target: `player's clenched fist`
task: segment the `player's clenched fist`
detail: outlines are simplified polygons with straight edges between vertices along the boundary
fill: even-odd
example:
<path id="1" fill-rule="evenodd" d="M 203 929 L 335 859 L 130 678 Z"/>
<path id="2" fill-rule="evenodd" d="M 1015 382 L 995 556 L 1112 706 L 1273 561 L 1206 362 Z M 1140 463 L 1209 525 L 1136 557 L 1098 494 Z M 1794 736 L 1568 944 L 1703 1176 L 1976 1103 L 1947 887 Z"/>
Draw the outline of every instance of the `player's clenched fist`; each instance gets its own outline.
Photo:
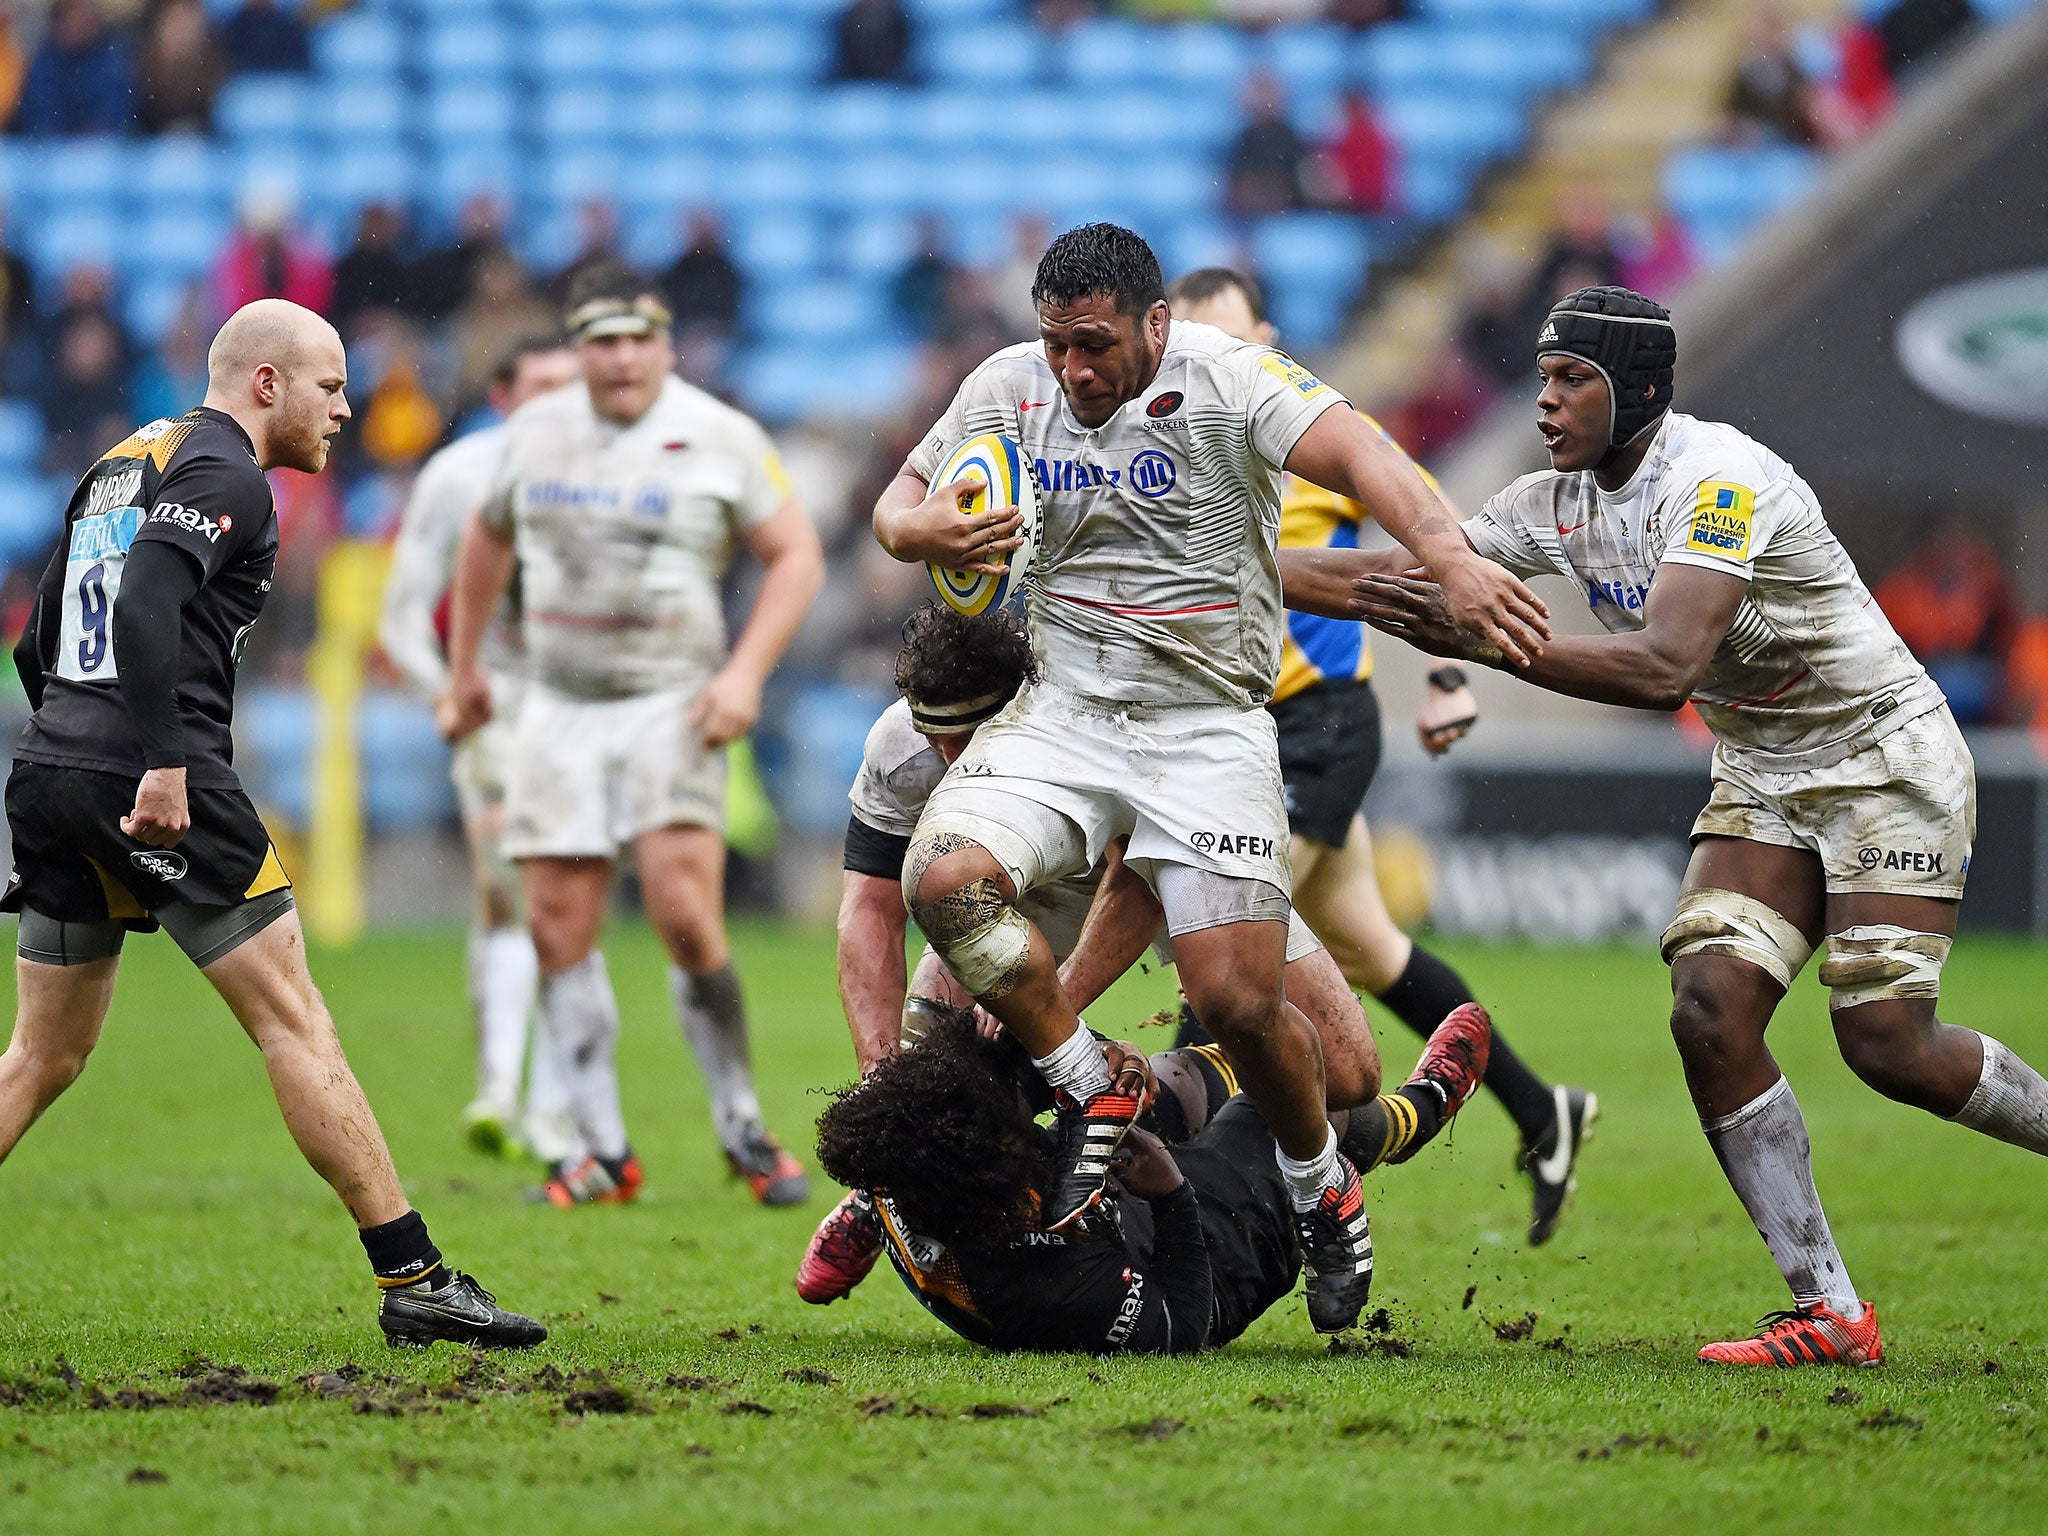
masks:
<path id="1" fill-rule="evenodd" d="M 444 739 L 451 743 L 460 741 L 491 720 L 493 716 L 493 704 L 488 679 L 481 669 L 472 669 L 456 675 L 445 692 L 436 700 L 434 708 L 436 724 Z"/>
<path id="2" fill-rule="evenodd" d="M 975 514 L 962 514 L 959 500 L 981 488 L 981 480 L 963 479 L 935 488 L 917 504 L 899 509 L 886 530 L 885 546 L 897 560 L 929 562 L 950 569 L 993 575 L 1002 574 L 1001 558 L 1021 545 L 1022 512 L 1012 505 Z"/>
<path id="3" fill-rule="evenodd" d="M 172 849 L 183 839 L 190 827 L 186 790 L 186 768 L 180 766 L 152 769 L 144 774 L 138 785 L 135 804 L 131 814 L 120 819 L 123 834 L 152 846 Z"/>
<path id="4" fill-rule="evenodd" d="M 756 678 L 729 666 L 714 674 L 690 705 L 689 719 L 708 746 L 720 746 L 746 735 L 758 719 L 761 707 L 762 683 Z"/>

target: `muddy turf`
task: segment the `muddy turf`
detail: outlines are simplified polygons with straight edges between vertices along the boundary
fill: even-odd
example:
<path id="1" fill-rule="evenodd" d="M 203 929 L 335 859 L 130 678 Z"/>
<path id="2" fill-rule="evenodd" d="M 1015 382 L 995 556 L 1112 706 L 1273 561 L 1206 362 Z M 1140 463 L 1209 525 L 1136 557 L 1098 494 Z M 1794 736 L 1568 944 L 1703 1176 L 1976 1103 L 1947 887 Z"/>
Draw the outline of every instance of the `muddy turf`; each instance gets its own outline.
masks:
<path id="1" fill-rule="evenodd" d="M 650 1181 L 637 1207 L 563 1213 L 519 1201 L 531 1170 L 475 1158 L 454 1133 L 470 1085 L 459 934 L 381 936 L 314 962 L 415 1199 L 449 1257 L 554 1329 L 550 1343 L 523 1357 L 393 1353 L 379 1341 L 363 1256 L 333 1199 L 296 1157 L 270 1103 L 257 1055 L 161 936 L 131 944 L 120 996 L 95 1063 L 0 1173 L 0 1531 L 861 1531 L 1873 1530 L 2041 1531 L 2048 1519 L 2048 1165 L 1874 1098 L 1833 1056 L 1819 990 L 1806 978 L 1773 1040 L 1799 1091 L 1817 1144 L 1818 1174 L 1853 1273 L 1880 1307 L 1892 1360 L 1880 1370 L 1719 1375 L 1692 1361 L 1696 1347 L 1783 1303 L 1779 1281 L 1697 1132 L 1663 1028 L 1663 973 L 1649 947 L 1567 952 L 1462 946 L 1454 956 L 1538 1067 L 1598 1088 L 1605 1109 L 1577 1203 L 1551 1247 L 1528 1251 L 1506 1117 L 1485 1100 L 1418 1162 L 1371 1181 L 1379 1268 L 1370 1327 L 1334 1351 L 1310 1332 L 1297 1297 L 1220 1355 L 1194 1360 L 997 1359 L 968 1348 L 927 1320 L 884 1267 L 851 1300 L 820 1311 L 797 1302 L 790 1276 L 827 1189 L 799 1212 L 762 1212 L 722 1175 L 651 942 L 637 930 L 614 940 L 627 1109 Z M 832 986 L 830 935 L 757 928 L 739 936 L 771 1123 L 794 1144 L 851 1061 Z M 2048 1061 L 2048 953 L 1966 938 L 1949 968 L 1945 1011 Z M 1165 981 L 1133 977 L 1093 1019 L 1125 1026 L 1166 1000 Z M 1416 1043 L 1395 1025 L 1381 1039 L 1398 1077 Z"/>

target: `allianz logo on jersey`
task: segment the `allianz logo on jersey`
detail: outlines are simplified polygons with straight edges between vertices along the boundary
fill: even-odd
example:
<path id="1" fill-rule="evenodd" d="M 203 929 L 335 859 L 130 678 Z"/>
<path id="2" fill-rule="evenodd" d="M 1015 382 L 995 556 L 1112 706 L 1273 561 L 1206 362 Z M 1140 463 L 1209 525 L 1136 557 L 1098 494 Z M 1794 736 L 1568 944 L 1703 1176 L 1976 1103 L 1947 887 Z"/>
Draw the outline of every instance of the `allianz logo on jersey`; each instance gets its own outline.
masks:
<path id="1" fill-rule="evenodd" d="M 1603 600 L 1630 612 L 1640 610 L 1646 601 L 1649 588 L 1647 584 L 1628 583 L 1587 579 L 1586 584 L 1589 607 L 1596 609 Z"/>
<path id="2" fill-rule="evenodd" d="M 92 517 L 119 507 L 133 506 L 141 489 L 142 473 L 140 467 L 115 473 L 105 474 L 91 484 L 82 517 Z"/>
<path id="3" fill-rule="evenodd" d="M 1037 458 L 1033 465 L 1037 485 L 1042 494 L 1062 491 L 1085 490 L 1103 486 L 1128 488 L 1154 499 L 1164 496 L 1175 487 L 1178 476 L 1177 464 L 1168 454 L 1156 449 L 1145 449 L 1134 455 L 1127 466 L 1122 469 L 1075 459 Z"/>
<path id="4" fill-rule="evenodd" d="M 559 507 L 610 510 L 626 509 L 635 517 L 651 521 L 665 520 L 670 510 L 671 494 L 668 486 L 656 481 L 649 481 L 631 489 L 609 484 L 579 484 L 557 481 L 536 481 L 522 485 L 522 500 L 528 508 Z"/>

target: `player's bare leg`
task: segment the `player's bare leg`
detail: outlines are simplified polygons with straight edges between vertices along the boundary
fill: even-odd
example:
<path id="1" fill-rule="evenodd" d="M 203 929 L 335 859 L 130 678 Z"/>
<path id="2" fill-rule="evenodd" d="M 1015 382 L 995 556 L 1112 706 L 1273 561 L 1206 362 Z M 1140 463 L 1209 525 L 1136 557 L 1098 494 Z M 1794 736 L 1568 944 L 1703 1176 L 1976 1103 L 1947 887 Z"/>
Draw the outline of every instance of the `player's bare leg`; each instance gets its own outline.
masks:
<path id="1" fill-rule="evenodd" d="M 532 939 L 520 915 L 520 875 L 502 858 L 499 841 L 504 821 L 503 804 L 489 804 L 465 819 L 464 828 L 472 869 L 473 915 L 468 944 L 468 984 L 477 1033 L 477 1092 L 462 1116 L 465 1136 L 478 1151 L 495 1156 L 509 1152 L 520 1117 L 521 1081 L 527 1064 L 529 1027 L 539 980 L 538 963 Z M 537 1083 L 544 1115 L 560 1096 L 545 1083 Z"/>
<path id="2" fill-rule="evenodd" d="M 39 1115 L 78 1078 L 97 1043 L 112 997 L 119 964 L 118 955 L 77 965 L 51 965 L 17 958 L 17 1017 L 6 1052 L 0 1054 L 0 1162 L 4 1160 Z"/>
<path id="3" fill-rule="evenodd" d="M 793 1205 L 808 1197 L 808 1181 L 799 1163 L 768 1133 L 754 1086 L 744 1005 L 724 923 L 725 843 L 719 834 L 702 826 L 670 826 L 644 834 L 633 844 L 647 915 L 670 954 L 673 995 L 682 1031 L 703 1071 L 712 1101 L 714 1127 L 729 1165 L 764 1205 Z"/>
<path id="4" fill-rule="evenodd" d="M 634 1198 L 641 1184 L 638 1162 L 631 1156 L 620 1106 L 614 1053 L 619 1026 L 617 1006 L 602 953 L 595 947 L 608 911 L 612 872 L 610 860 L 594 857 L 534 857 L 520 861 L 531 931 L 541 972 L 538 1049 L 561 1088 L 571 1132 L 560 1145 L 537 1148 L 551 1163 L 551 1177 L 540 1193 L 551 1203 L 564 1207 L 584 1202 L 619 1203 Z"/>
<path id="5" fill-rule="evenodd" d="M 1351 986 L 1372 996 L 1417 1034 L 1428 1037 L 1454 1009 L 1477 1000 L 1458 972 L 1407 936 L 1387 911 L 1375 869 L 1371 835 L 1363 815 L 1354 815 L 1342 847 L 1334 847 L 1297 835 L 1290 842 L 1296 908 L 1328 948 Z M 1533 1181 L 1530 1243 L 1541 1244 L 1552 1236 L 1576 1185 L 1576 1159 L 1598 1113 L 1598 1098 L 1586 1089 L 1544 1082 L 1498 1034 L 1494 1035 L 1484 1083 L 1511 1116 L 1521 1136 L 1520 1165 Z"/>

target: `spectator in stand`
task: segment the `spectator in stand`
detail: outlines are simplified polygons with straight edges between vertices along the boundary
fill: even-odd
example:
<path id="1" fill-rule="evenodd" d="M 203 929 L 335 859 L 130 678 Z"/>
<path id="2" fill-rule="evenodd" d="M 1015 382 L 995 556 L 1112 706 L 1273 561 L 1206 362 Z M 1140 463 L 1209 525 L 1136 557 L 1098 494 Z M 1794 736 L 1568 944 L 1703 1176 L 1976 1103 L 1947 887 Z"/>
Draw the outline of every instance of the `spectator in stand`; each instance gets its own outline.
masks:
<path id="1" fill-rule="evenodd" d="M 222 30 L 226 49 L 237 73 L 305 73 L 311 68 L 310 43 L 306 28 L 294 11 L 271 0 L 246 0 L 227 20 Z"/>
<path id="2" fill-rule="evenodd" d="M 1534 335 L 1556 299 L 1581 287 L 1618 283 L 1623 262 L 1613 235 L 1604 199 L 1589 187 L 1568 192 L 1562 200 L 1559 225 L 1522 294 L 1517 311 L 1523 334 Z"/>
<path id="3" fill-rule="evenodd" d="M 564 300 L 578 275 L 587 268 L 598 264 L 618 261 L 621 235 L 620 217 L 616 205 L 605 197 L 592 197 L 585 200 L 578 209 L 578 243 L 576 252 L 550 283 L 550 288 L 557 301 Z"/>
<path id="4" fill-rule="evenodd" d="M 1675 292 L 1698 266 L 1698 256 L 1684 227 L 1660 202 L 1626 255 L 1619 275 L 1623 285 L 1660 300 Z"/>
<path id="5" fill-rule="evenodd" d="M 51 430 L 44 465 L 53 475 L 76 479 L 102 453 L 132 429 L 126 338 L 111 314 L 102 307 L 79 307 L 60 319 L 54 329 L 48 369 L 38 403 Z"/>
<path id="6" fill-rule="evenodd" d="M 361 453 L 382 469 L 406 469 L 415 465 L 440 442 L 446 424 L 437 406 L 423 385 L 420 337 L 408 324 L 392 325 L 378 350 L 380 367 L 364 391 L 359 430 Z"/>
<path id="7" fill-rule="evenodd" d="M 1496 389 L 1528 384 L 1535 377 L 1528 345 L 1529 333 L 1523 321 L 1523 300 L 1520 288 L 1507 274 L 1497 271 L 1481 277 L 1473 286 L 1479 296 L 1461 321 L 1457 338 L 1458 351 L 1485 383 Z"/>
<path id="8" fill-rule="evenodd" d="M 892 300 L 897 314 L 918 338 L 931 338 L 946 329 L 949 304 L 949 283 L 958 266 L 947 253 L 947 237 L 937 217 L 927 214 L 917 220 L 914 237 L 916 252 L 899 272 L 892 283 Z"/>
<path id="9" fill-rule="evenodd" d="M 1226 200 L 1229 211 L 1238 218 L 1251 219 L 1300 208 L 1304 203 L 1303 167 L 1308 155 L 1307 147 L 1286 116 L 1283 91 L 1273 76 L 1262 71 L 1249 75 L 1245 92 L 1246 121 L 1228 155 Z"/>
<path id="10" fill-rule="evenodd" d="M 1837 38 L 1839 62 L 1834 80 L 1815 91 L 1814 122 L 1822 141 L 1833 148 L 1856 142 L 1888 114 L 1894 103 L 1895 93 L 1882 39 L 1874 27 L 1864 21 L 1854 21 L 1842 28 Z"/>
<path id="11" fill-rule="evenodd" d="M 1386 21 L 1400 19 L 1408 14 L 1407 0 L 1328 0 L 1323 13 L 1326 20 L 1335 24 L 1362 31 Z"/>
<path id="12" fill-rule="evenodd" d="M 2020 627 L 2021 608 L 2006 569 L 1989 543 L 1960 515 L 1937 520 L 1907 560 L 1878 584 L 1873 595 L 1897 632 L 1941 687 L 1958 722 L 1965 724 L 1989 723 L 2001 718 L 2006 696 L 2005 667 Z"/>
<path id="13" fill-rule="evenodd" d="M 1750 18 L 1744 50 L 1730 82 L 1725 103 L 1731 137 L 1739 141 L 1774 140 L 1799 145 L 1815 143 L 1810 84 L 1793 51 L 1784 15 L 1772 7 L 1755 11 Z"/>
<path id="14" fill-rule="evenodd" d="M 203 287 L 197 283 L 187 286 L 171 324 L 154 351 L 146 354 L 134 373 L 135 419 L 141 421 L 179 415 L 191 409 L 205 394 L 207 382 L 207 354 L 213 332 Z"/>
<path id="15" fill-rule="evenodd" d="M 493 369 L 518 341 L 533 335 L 547 334 L 560 325 L 560 309 L 535 290 L 522 264 L 509 249 L 500 248 L 483 254 L 476 263 L 470 294 L 451 322 L 456 356 L 456 397 L 460 408 L 485 398 Z"/>
<path id="16" fill-rule="evenodd" d="M 24 136 L 46 136 L 131 133 L 136 126 L 135 67 L 127 41 L 110 27 L 96 0 L 56 0 L 50 9 L 48 28 L 25 79 L 14 127 Z"/>
<path id="17" fill-rule="evenodd" d="M 1978 16 L 1970 0 L 1899 0 L 1878 18 L 1877 30 L 1891 77 L 1896 80 L 1933 55 L 1943 51 L 1956 37 L 1974 25 Z"/>
<path id="18" fill-rule="evenodd" d="M 293 227 L 293 199 L 281 187 L 258 184 L 244 195 L 239 229 L 218 258 L 213 275 L 213 295 L 217 317 L 224 317 L 259 298 L 280 297 L 325 315 L 333 293 L 333 269 L 311 236 Z"/>
<path id="19" fill-rule="evenodd" d="M 430 321 L 445 321 L 467 302 L 474 286 L 476 269 L 487 258 L 511 253 L 503 234 L 504 208 L 496 193 L 479 191 L 467 199 L 458 218 L 455 238 L 447 245 L 426 252 L 413 266 L 411 281 L 414 297 L 422 315 Z"/>
<path id="20" fill-rule="evenodd" d="M 1322 153 L 1323 174 L 1330 187 L 1331 203 L 1341 210 L 1369 214 L 1388 214 L 1394 210 L 1394 150 L 1369 99 L 1360 91 L 1351 88 L 1342 94 L 1337 132 Z"/>
<path id="21" fill-rule="evenodd" d="M 20 101 L 28 68 L 28 58 L 16 29 L 16 15 L 12 8 L 0 8 L 0 130 L 11 126 Z"/>
<path id="22" fill-rule="evenodd" d="M 32 326 L 34 318 L 34 283 L 32 271 L 27 262 L 5 237 L 4 221 L 0 221 L 0 321 L 10 335 Z"/>
<path id="23" fill-rule="evenodd" d="M 141 125 L 145 133 L 187 132 L 201 134 L 211 132 L 213 102 L 228 72 L 227 58 L 201 0 L 159 0 L 145 16 L 139 82 L 139 112 Z"/>
<path id="24" fill-rule="evenodd" d="M 987 286 L 991 304 L 1002 322 L 1007 342 L 1037 337 L 1038 331 L 1037 307 L 1030 297 L 1040 259 L 1054 234 L 1045 216 L 1032 211 L 1016 215 L 1012 222 L 1012 241 L 1010 257 L 990 275 Z"/>
<path id="25" fill-rule="evenodd" d="M 722 225 L 716 211 L 702 207 L 686 215 L 683 252 L 659 278 L 663 290 L 669 298 L 679 332 L 724 339 L 737 331 L 744 294 L 744 279 L 728 252 Z"/>
<path id="26" fill-rule="evenodd" d="M 346 337 L 353 338 L 359 320 L 368 312 L 411 313 L 417 309 L 413 268 L 406 256 L 407 234 L 402 215 L 389 203 L 374 203 L 360 213 L 355 242 L 335 266 L 330 318 Z"/>
<path id="27" fill-rule="evenodd" d="M 835 48 L 828 79 L 837 81 L 909 82 L 915 33 L 911 19 L 900 0 L 851 0 L 833 22 Z"/>

